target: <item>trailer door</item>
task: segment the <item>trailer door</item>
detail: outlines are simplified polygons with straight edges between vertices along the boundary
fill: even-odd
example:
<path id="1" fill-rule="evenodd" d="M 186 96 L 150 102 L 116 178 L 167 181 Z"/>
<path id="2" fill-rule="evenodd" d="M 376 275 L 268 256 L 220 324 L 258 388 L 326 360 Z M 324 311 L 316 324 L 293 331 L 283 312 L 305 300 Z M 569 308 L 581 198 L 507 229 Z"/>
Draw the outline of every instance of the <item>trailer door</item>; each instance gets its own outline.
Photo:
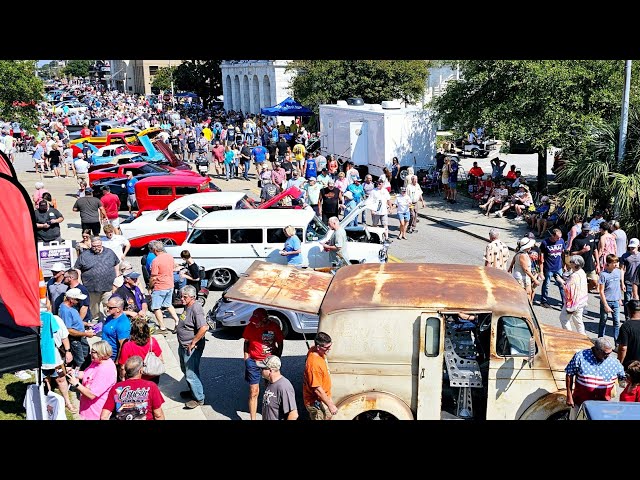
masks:
<path id="1" fill-rule="evenodd" d="M 368 122 L 357 121 L 359 122 L 350 122 L 350 156 L 355 165 L 368 165 L 368 149 L 367 145 L 368 141 Z"/>
<path id="2" fill-rule="evenodd" d="M 436 312 L 422 312 L 420 319 L 420 334 L 418 339 L 418 375 L 416 420 L 439 420 L 441 416 L 442 394 L 444 332 L 442 327 L 443 323 L 440 315 Z"/>

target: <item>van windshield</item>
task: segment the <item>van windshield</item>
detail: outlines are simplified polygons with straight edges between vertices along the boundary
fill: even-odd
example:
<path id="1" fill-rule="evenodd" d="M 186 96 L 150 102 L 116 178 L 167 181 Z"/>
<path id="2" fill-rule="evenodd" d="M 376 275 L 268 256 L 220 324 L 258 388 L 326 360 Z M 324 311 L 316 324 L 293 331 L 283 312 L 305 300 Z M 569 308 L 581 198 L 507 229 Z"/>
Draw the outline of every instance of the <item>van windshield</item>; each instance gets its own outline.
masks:
<path id="1" fill-rule="evenodd" d="M 322 221 L 318 216 L 314 216 L 314 217 L 307 226 L 306 237 L 307 242 L 320 240 L 325 237 L 328 231 L 328 228 Z"/>

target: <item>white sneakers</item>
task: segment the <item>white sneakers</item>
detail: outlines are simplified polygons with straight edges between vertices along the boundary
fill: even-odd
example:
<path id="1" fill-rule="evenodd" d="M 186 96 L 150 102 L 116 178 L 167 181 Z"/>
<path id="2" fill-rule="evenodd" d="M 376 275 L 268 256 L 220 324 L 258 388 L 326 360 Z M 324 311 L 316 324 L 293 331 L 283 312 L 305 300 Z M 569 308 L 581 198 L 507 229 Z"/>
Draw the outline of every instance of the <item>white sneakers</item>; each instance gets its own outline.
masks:
<path id="1" fill-rule="evenodd" d="M 496 212 L 495 216 L 501 218 L 503 217 L 503 215 L 501 211 L 497 211 L 499 212 Z"/>

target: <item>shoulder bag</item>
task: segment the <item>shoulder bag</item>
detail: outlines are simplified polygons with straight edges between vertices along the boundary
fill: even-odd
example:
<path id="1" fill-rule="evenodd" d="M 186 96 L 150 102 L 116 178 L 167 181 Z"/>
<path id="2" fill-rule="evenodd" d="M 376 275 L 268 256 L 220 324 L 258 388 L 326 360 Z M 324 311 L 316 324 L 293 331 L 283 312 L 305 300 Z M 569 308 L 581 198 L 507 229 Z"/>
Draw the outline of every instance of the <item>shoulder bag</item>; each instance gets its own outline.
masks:
<path id="1" fill-rule="evenodd" d="M 142 373 L 149 376 L 157 376 L 162 375 L 165 371 L 165 365 L 161 359 L 155 355 L 152 350 L 153 339 L 151 336 L 149 341 L 150 345 L 149 350 L 144 359 Z"/>

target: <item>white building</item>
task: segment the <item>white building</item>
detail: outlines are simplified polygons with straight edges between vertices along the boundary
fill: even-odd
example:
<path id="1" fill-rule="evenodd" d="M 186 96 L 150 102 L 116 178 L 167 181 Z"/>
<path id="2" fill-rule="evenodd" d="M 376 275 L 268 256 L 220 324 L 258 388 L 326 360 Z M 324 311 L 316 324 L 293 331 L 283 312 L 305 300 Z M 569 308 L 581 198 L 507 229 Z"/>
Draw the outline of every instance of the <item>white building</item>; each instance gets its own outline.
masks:
<path id="1" fill-rule="evenodd" d="M 294 73 L 285 71 L 290 61 L 286 60 L 226 60 L 221 63 L 222 82 L 224 103 L 224 110 L 231 110 L 240 111 L 247 113 L 259 114 L 262 108 L 275 105 L 291 95 L 290 90 L 290 83 Z"/>

